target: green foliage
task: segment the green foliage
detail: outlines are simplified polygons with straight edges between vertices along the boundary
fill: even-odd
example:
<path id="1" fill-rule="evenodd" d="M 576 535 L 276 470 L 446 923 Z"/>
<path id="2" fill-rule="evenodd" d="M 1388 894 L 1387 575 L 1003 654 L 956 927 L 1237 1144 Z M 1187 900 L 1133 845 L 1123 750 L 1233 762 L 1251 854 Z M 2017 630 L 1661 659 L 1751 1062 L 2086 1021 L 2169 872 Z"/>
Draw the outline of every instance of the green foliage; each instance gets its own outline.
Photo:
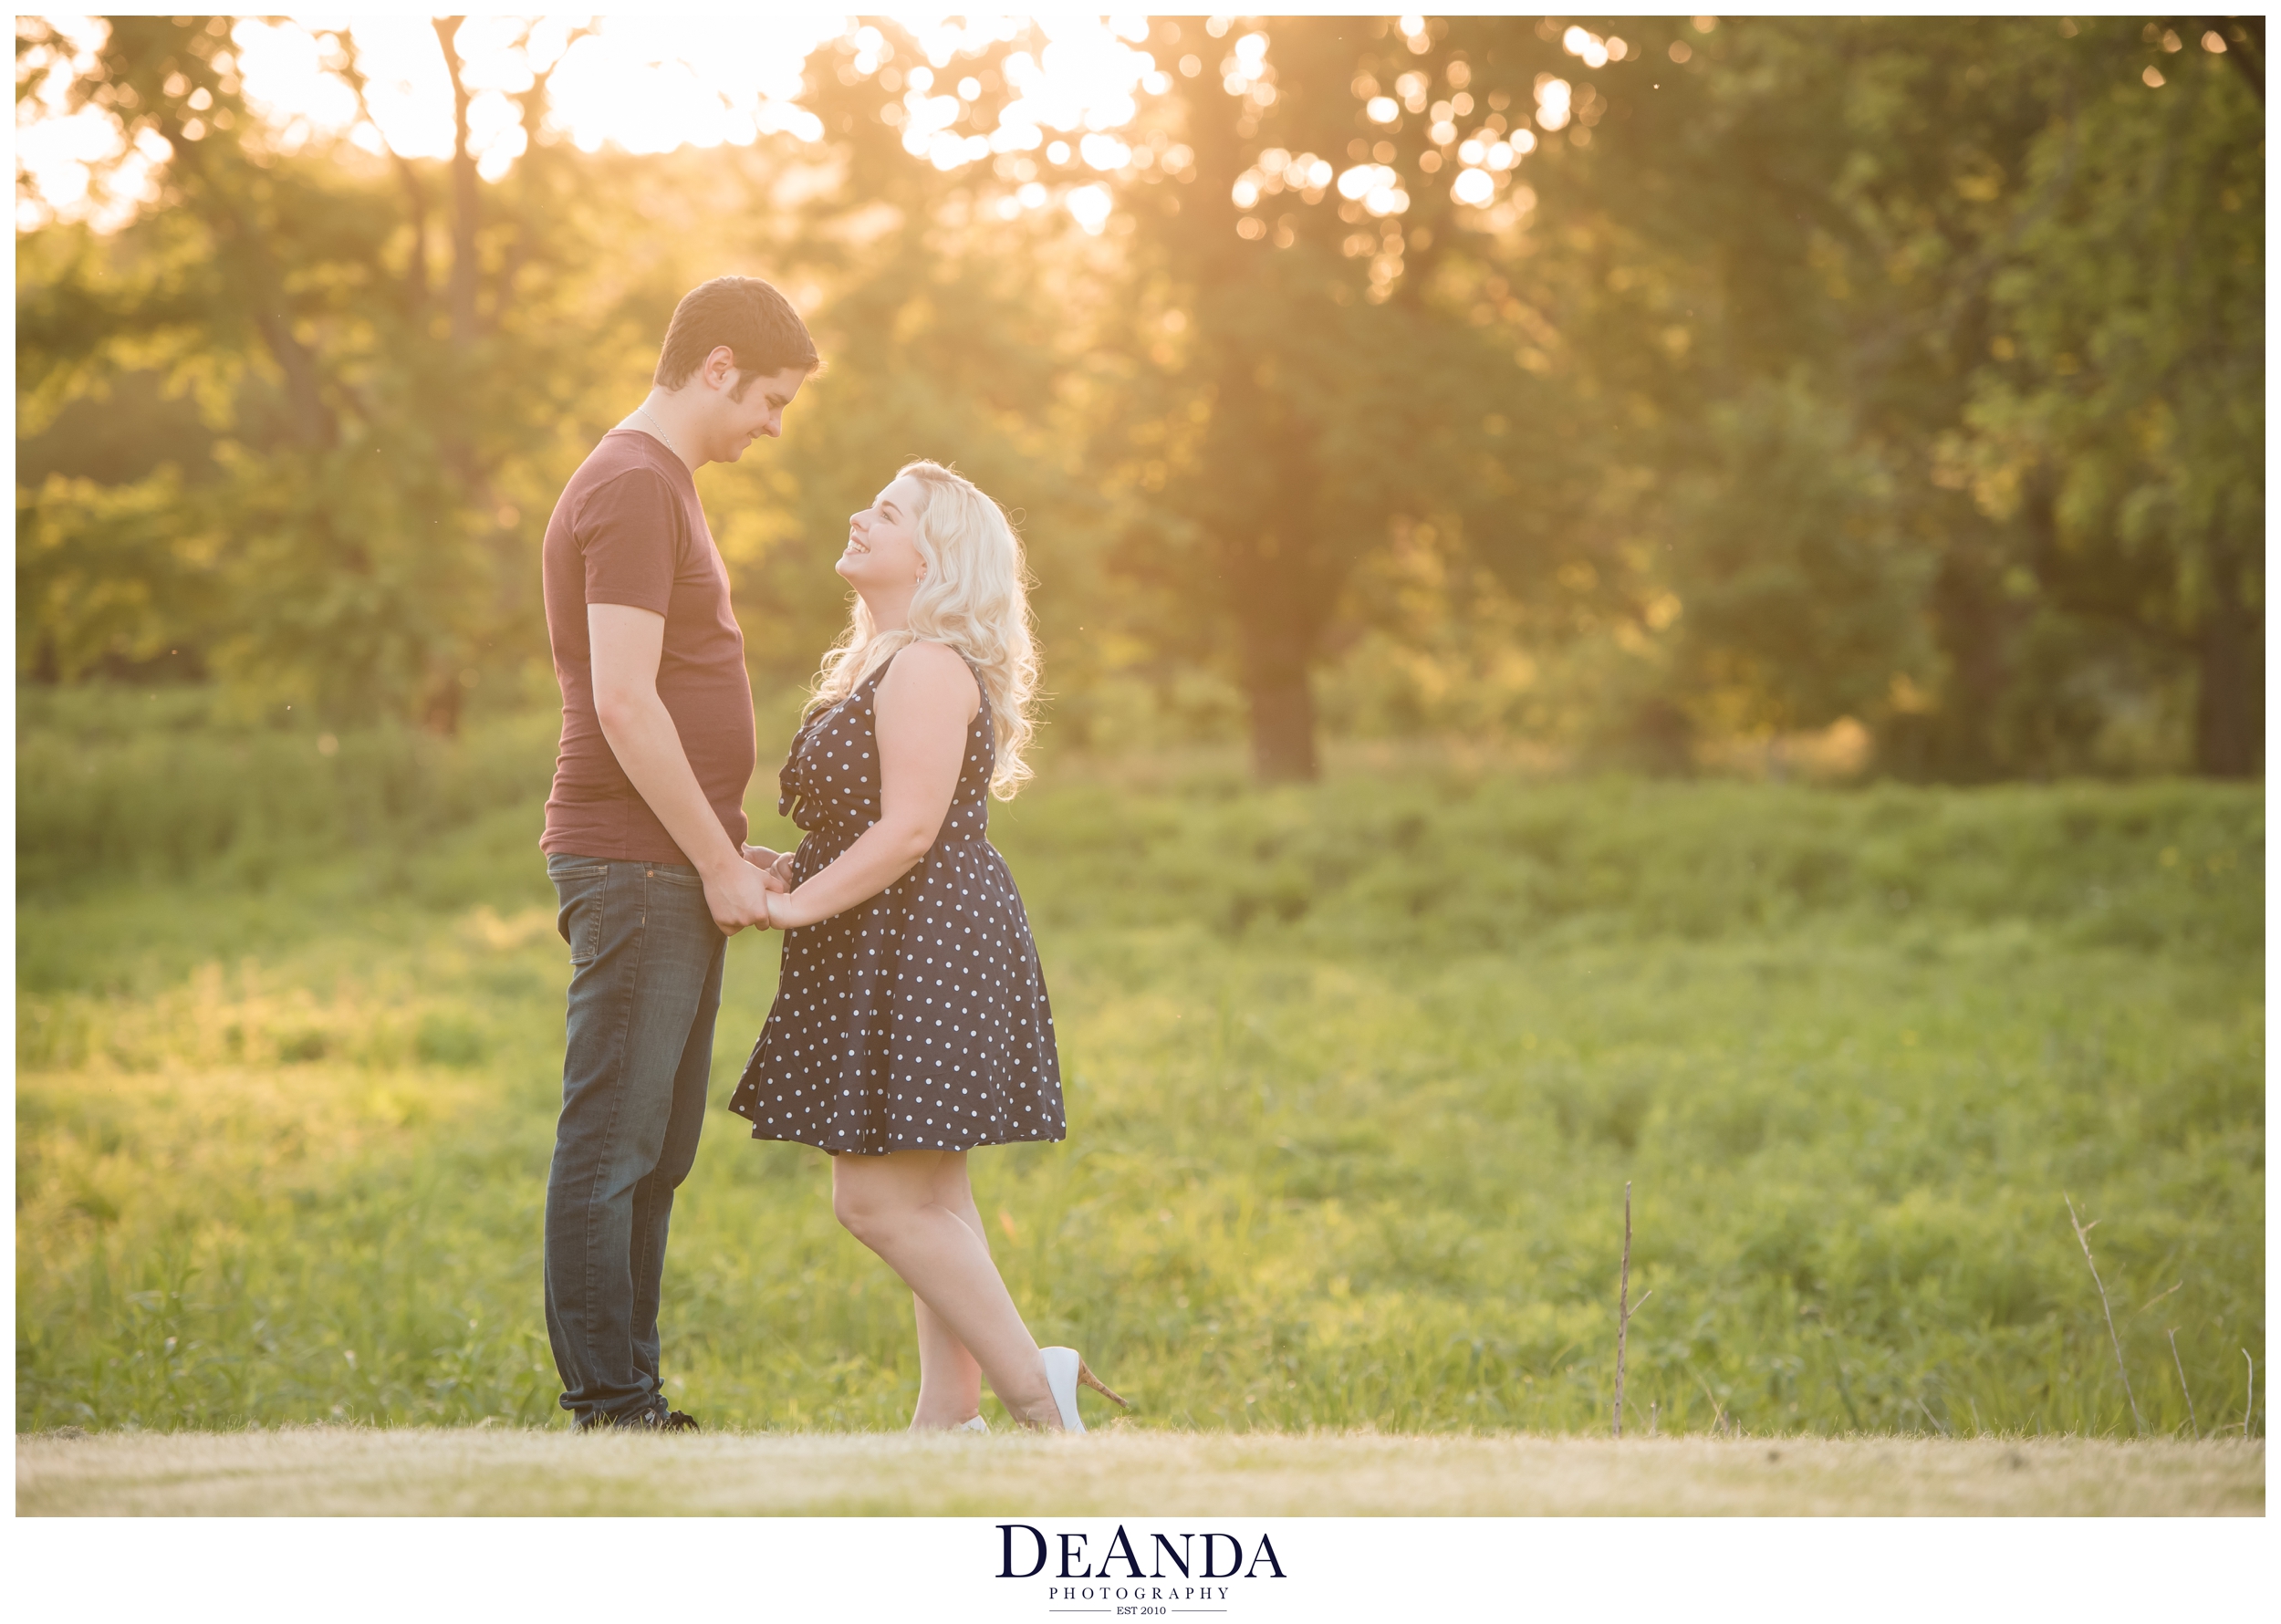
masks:
<path id="1" fill-rule="evenodd" d="M 212 539 L 199 531 L 176 467 L 170 463 L 143 478 L 112 485 L 51 474 L 36 490 L 16 487 L 16 586 L 26 629 L 37 631 L 29 661 L 51 678 L 99 670 L 107 658 L 141 665 L 176 652 L 187 634 L 212 623 L 214 593 L 208 573 L 199 567 Z"/>
<path id="2" fill-rule="evenodd" d="M 1099 602 L 1095 561 L 1104 505 L 1078 464 L 1068 408 L 1057 396 L 1062 335 L 1038 328 L 1030 313 L 1066 297 L 1079 270 L 1057 235 L 1026 221 L 1007 227 L 1009 236 L 1026 238 L 1019 252 L 943 255 L 931 217 L 914 212 L 869 239 L 859 264 L 836 268 L 838 295 L 813 322 L 830 365 L 795 404 L 785 440 L 732 467 L 707 471 L 706 498 L 747 626 L 766 629 L 748 638 L 757 669 L 788 685 L 812 677 L 819 653 L 847 622 L 849 589 L 829 567 L 851 515 L 867 505 L 903 463 L 921 456 L 955 466 L 1006 507 L 1025 536 L 1043 634 L 1068 660 L 1057 662 L 1057 686 L 1088 678 L 1083 626 Z M 786 272 L 809 269 L 796 248 Z"/>
<path id="3" fill-rule="evenodd" d="M 1644 57 L 1660 89 L 1609 120 L 1572 167 L 1546 170 L 1540 213 L 1589 213 L 1626 252 L 1621 301 L 1667 338 L 1671 364 L 1645 374 L 1637 450 L 1648 515 L 1699 595 L 1720 606 L 1740 577 L 1788 567 L 1801 526 L 1832 528 L 1817 492 L 1830 477 L 1807 463 L 1724 484 L 1706 508 L 1690 475 L 1722 471 L 1715 402 L 1744 405 L 1776 381 L 1819 413 L 1833 467 L 1861 466 L 1887 542 L 1882 635 L 1853 647 L 1886 660 L 1894 703 L 1880 704 L 1878 673 L 1831 671 L 1816 640 L 1764 641 L 1753 618 L 1678 633 L 1728 680 L 1680 696 L 1704 718 L 1781 726 L 1801 690 L 1880 729 L 1889 763 L 1909 773 L 1963 777 L 2085 770 L 2129 755 L 2153 765 L 2133 720 L 2156 712 L 2198 770 L 2243 774 L 2260 758 L 2261 568 L 2245 539 L 2262 527 L 2263 258 L 2249 215 L 2262 196 L 2263 104 L 2234 64 L 2259 47 L 2245 31 L 2224 56 L 2150 22 L 1998 19 L 1729 20 L 1687 43 L 1686 63 Z M 1879 599 L 1818 581 L 1838 620 Z M 1721 526 L 1760 547 L 1700 556 Z M 2189 726 L 2170 696 L 2182 685 L 2193 693 Z"/>
<path id="4" fill-rule="evenodd" d="M 2245 774 L 2260 760 L 2264 436 L 2263 109 L 2224 59 L 2201 52 L 2164 56 L 2161 94 L 2120 73 L 2082 87 L 2080 112 L 2040 134 L 2026 156 L 2028 173 L 2047 202 L 2018 224 L 2017 244 L 1993 285 L 1998 364 L 1976 374 L 1963 461 L 1984 508 L 2024 515 L 2036 536 L 2034 567 L 2047 599 L 2041 612 L 2128 628 L 2147 644 L 2201 666 L 2193 727 L 2196 763 L 2211 770 Z M 2089 26 L 2128 59 L 2145 53 L 2133 27 L 2118 20 Z M 2148 253 L 2150 241 L 2177 245 L 2172 252 Z"/>
<path id="5" fill-rule="evenodd" d="M 1898 532 L 1890 474 L 1821 404 L 1801 390 L 1767 386 L 1709 413 L 1719 461 L 1687 496 L 1669 580 L 1683 605 L 1678 660 L 1698 680 L 1698 692 L 1734 708 L 1728 724 L 1811 727 L 1849 716 L 1884 719 L 1895 675 L 1924 669 L 1923 631 L 1917 611 L 1932 563 Z"/>
<path id="6" fill-rule="evenodd" d="M 2186 783 L 1962 791 L 1539 781 L 1451 766 L 1256 792 L 1232 761 L 1099 781 L 1068 760 L 994 818 L 1033 913 L 1064 1044 L 1072 1138 L 973 1159 L 995 1250 L 1038 1337 L 1078 1344 L 1152 1427 L 1601 1430 L 1607 1423 L 1621 1185 L 1637 1192 L 1629 1393 L 1668 1431 L 1992 1431 L 2129 1432 L 2103 1320 L 2059 1197 L 2086 1205 L 2141 1408 L 2159 1432 L 2185 1425 L 2164 1332 L 2173 1327 L 2203 1428 L 2240 1426 L 2240 1348 L 2263 1362 L 2262 794 Z M 245 882 L 212 834 L 134 886 L 44 880 L 19 900 L 17 1428 L 548 1420 L 555 1389 L 537 1306 L 538 1215 L 557 1094 L 564 964 L 537 854 L 533 759 L 516 800 L 493 800 L 511 728 L 401 756 L 389 735 L 343 735 L 328 773 L 357 761 L 388 817 L 365 835 L 339 817 Z M 724 1424 L 839 1429 L 901 1426 L 916 1378 L 906 1292 L 830 1220 L 824 1159 L 716 1113 L 678 1213 L 664 1325 L 674 1400 Z M 157 808 L 243 771 L 237 734 L 165 715 L 26 711 L 26 751 L 105 750 L 114 795 Z M 723 1099 L 771 996 L 776 943 L 734 943 L 713 1080 Z M 44 805 L 69 783 L 46 771 L 23 779 L 23 873 L 61 875 L 74 825 Z M 351 786 L 311 770 L 291 804 L 316 819 Z M 424 786 L 389 800 L 387 761 Z"/>
<path id="7" fill-rule="evenodd" d="M 506 182 L 479 188 L 464 147 L 443 166 L 370 159 L 344 139 L 290 151 L 246 104 L 225 18 L 114 18 L 95 64 L 72 84 L 72 100 L 112 114 L 124 137 L 167 151 L 161 203 L 108 240 L 66 225 L 31 234 L 19 294 L 19 401 L 49 474 L 17 492 L 25 662 L 51 681 L 188 646 L 242 694 L 353 724 L 391 718 L 455 727 L 471 671 L 509 669 L 544 645 L 531 550 L 568 465 L 557 468 L 557 411 L 578 413 L 623 350 L 585 340 L 611 328 L 633 266 L 599 274 L 596 245 L 629 203 L 595 172 L 573 180 L 558 150 L 535 150 Z M 131 391 L 193 404 L 202 433 L 157 436 L 139 466 L 66 409 Z M 352 35 L 327 33 L 332 68 L 362 95 Z M 452 254 L 431 269 L 431 212 L 447 216 Z M 542 69 L 522 108 L 533 130 L 545 100 Z M 109 476 L 98 490 L 73 477 L 99 463 Z M 654 346 L 663 318 L 651 311 L 641 342 Z M 617 413 L 572 435 L 588 441 Z"/>
<path id="8" fill-rule="evenodd" d="M 1882 769 L 1919 779 L 2255 769 L 2262 757 L 2263 313 L 2261 23 L 2178 26 L 2105 18 L 1625 19 L 1626 53 L 1592 68 L 1545 18 L 1274 18 L 1251 90 L 1229 94 L 1232 42 L 1198 19 L 1152 18 L 1145 47 L 1172 71 L 1121 133 L 1149 158 L 1112 175 L 1016 146 L 943 171 L 902 150 L 898 91 L 921 48 L 891 22 L 876 53 L 830 41 L 810 60 L 803 97 L 824 137 L 645 157 L 575 151 L 547 120 L 547 61 L 515 98 L 528 144 L 503 178 L 321 140 L 292 151 L 245 103 L 224 18 L 121 18 L 71 96 L 166 157 L 159 203 L 109 236 L 62 223 L 19 234 L 18 602 L 22 669 L 49 682 L 169 668 L 219 676 L 247 702 L 451 731 L 473 673 L 509 673 L 544 649 L 534 552 L 561 483 L 639 395 L 675 297 L 731 265 L 777 279 L 810 316 L 828 366 L 793 411 L 787 438 L 702 480 L 765 674 L 803 675 L 844 610 L 826 562 L 846 515 L 912 454 L 956 461 L 1025 520 L 1061 720 L 1091 741 L 1222 733 L 1244 712 L 1265 776 L 1308 776 L 1320 726 L 1488 732 L 1682 772 L 1726 744 L 1849 718 L 1873 733 Z M 1015 95 L 1005 58 L 1045 45 L 1032 27 L 937 68 L 984 87 L 956 117 L 981 136 Z M 1483 209 L 1453 199 L 1465 146 L 1526 131 L 1533 145 Z M 1098 238 L 1014 193 L 1106 184 L 1117 212 Z M 1383 163 L 1408 203 L 1378 213 L 1316 172 Z M 41 18 L 19 21 L 19 84 L 59 68 Z M 364 70 L 351 30 L 320 30 L 327 70 L 355 93 Z M 1547 75 L 1574 87 L 1568 122 L 1532 115 Z"/>

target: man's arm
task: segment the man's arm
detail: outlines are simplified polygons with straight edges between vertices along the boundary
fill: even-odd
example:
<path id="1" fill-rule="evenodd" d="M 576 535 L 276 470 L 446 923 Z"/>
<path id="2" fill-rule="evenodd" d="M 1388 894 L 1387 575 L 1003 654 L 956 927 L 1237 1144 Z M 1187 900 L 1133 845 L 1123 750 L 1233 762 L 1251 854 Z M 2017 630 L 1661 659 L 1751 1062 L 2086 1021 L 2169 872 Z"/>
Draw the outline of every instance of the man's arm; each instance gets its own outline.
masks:
<path id="1" fill-rule="evenodd" d="M 690 766 L 674 724 L 655 689 L 665 625 L 662 615 L 632 606 L 598 603 L 588 605 L 591 675 L 598 717 L 606 740 L 635 788 L 703 878 L 707 902 L 719 927 L 729 935 L 749 926 L 768 927 L 766 898 L 772 876 L 746 860 L 722 827 Z"/>

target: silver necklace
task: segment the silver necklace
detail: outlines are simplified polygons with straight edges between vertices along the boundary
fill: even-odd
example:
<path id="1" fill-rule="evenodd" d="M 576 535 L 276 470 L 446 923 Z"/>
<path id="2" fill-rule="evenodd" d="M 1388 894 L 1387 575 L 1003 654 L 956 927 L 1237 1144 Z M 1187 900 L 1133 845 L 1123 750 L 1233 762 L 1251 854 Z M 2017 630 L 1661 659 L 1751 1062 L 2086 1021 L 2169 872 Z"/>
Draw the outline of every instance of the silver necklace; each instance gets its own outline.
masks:
<path id="1" fill-rule="evenodd" d="M 661 425 L 648 411 L 645 405 L 636 407 L 636 413 L 648 420 L 656 437 L 660 439 L 677 458 L 681 457 L 678 448 L 662 429 Z"/>

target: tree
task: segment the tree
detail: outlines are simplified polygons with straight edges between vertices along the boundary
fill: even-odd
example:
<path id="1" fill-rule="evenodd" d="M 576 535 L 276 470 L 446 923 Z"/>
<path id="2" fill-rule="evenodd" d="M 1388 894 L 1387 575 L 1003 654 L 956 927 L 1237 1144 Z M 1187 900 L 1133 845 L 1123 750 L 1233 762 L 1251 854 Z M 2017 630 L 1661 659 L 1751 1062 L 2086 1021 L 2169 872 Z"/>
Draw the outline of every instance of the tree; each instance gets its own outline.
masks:
<path id="1" fill-rule="evenodd" d="M 940 440 L 974 443 L 984 463 L 1019 445 L 1035 456 L 1041 425 L 1078 432 L 1050 499 L 1081 528 L 1118 528 L 1109 567 L 1149 599 L 1117 617 L 1174 661 L 1227 656 L 1251 704 L 1255 763 L 1268 778 L 1314 774 L 1316 726 L 1308 678 L 1354 559 L 1384 542 L 1396 515 L 1451 506 L 1477 477 L 1487 379 L 1467 330 L 1419 299 L 1390 300 L 1390 284 L 1343 250 L 1361 204 L 1268 227 L 1235 200 L 1264 140 L 1258 116 L 1276 98 L 1249 93 L 1279 71 L 1287 85 L 1273 129 L 1293 145 L 1252 193 L 1283 191 L 1285 168 L 1310 203 L 1327 195 L 1309 141 L 1328 149 L 1360 119 L 1350 88 L 1357 46 L 1346 24 L 1291 24 L 1277 71 L 1252 47 L 1246 94 L 1162 94 L 1111 144 L 1135 161 L 1088 172 L 1068 143 L 1019 139 L 1019 85 L 1048 44 L 1034 30 L 929 65 L 910 36 L 887 24 L 828 46 L 811 65 L 808 96 L 842 164 L 838 212 L 871 220 L 861 268 L 825 319 L 865 313 L 846 333 L 868 412 L 831 417 L 870 436 L 926 403 Z M 1044 176 L 1120 187 L 1124 203 L 1101 243 L 1068 242 L 1005 206 Z M 940 164 L 911 162 L 904 137 L 939 69 L 942 85 L 968 82 L 934 140 L 951 143 Z M 1018 300 L 1055 313 L 1057 331 L 1023 336 L 1006 317 Z M 1152 42 L 1209 44 L 1203 21 L 1154 25 Z M 810 467 L 832 437 L 813 433 L 784 461 L 787 474 Z M 996 148 L 987 168 L 963 143 Z M 808 241 L 836 237 L 811 219 Z"/>
<path id="2" fill-rule="evenodd" d="M 1318 768 L 1312 674 L 1357 564 L 1386 547 L 1401 521 L 1538 534 L 1551 505 L 1515 474 L 1508 451 L 1558 413 L 1506 345 L 1484 343 L 1436 280 L 1460 212 L 1435 193 L 1404 191 L 1394 162 L 1431 146 L 1417 120 L 1390 132 L 1368 111 L 1383 81 L 1423 111 L 1432 80 L 1382 19 L 1288 19 L 1224 43 L 1225 26 L 1192 18 L 1155 20 L 1148 42 L 1180 71 L 1136 129 L 1156 158 L 1122 172 L 1135 288 L 1107 343 L 1121 362 L 1124 409 L 1103 421 L 1099 454 L 1126 471 L 1140 505 L 1115 567 L 1158 595 L 1165 640 L 1206 649 L 1224 626 L 1249 711 L 1255 767 L 1265 780 L 1314 777 Z M 1341 168 L 1373 183 L 1332 187 Z"/>
<path id="3" fill-rule="evenodd" d="M 2021 523 L 2045 613 L 2084 620 L 2188 662 L 2193 673 L 2192 762 L 2203 773 L 2245 776 L 2261 770 L 2263 742 L 2264 347 L 2262 22 L 2222 53 L 2200 46 L 2196 25 L 2126 26 L 2099 19 L 2080 25 L 2070 98 L 2027 153 L 2027 170 L 2052 202 L 2019 224 L 1993 283 L 1992 361 L 1975 375 L 1962 458 L 1984 511 Z M 2255 49 L 2258 72 L 2245 75 L 2228 64 Z"/>
<path id="4" fill-rule="evenodd" d="M 1859 448 L 1854 426 L 1801 389 L 1765 384 L 1709 410 L 1715 462 L 1684 485 L 1673 503 L 1674 529 L 1682 536 L 1664 576 L 1685 608 L 1679 628 L 1679 678 L 1704 707 L 1727 704 L 1729 730 L 1819 728 L 1845 717 L 1876 716 L 1890 701 L 1892 673 L 1922 668 L 1920 604 L 1932 561 L 1900 531 L 1887 467 Z"/>
<path id="5" fill-rule="evenodd" d="M 1462 592 L 1391 601 L 1404 569 L 1495 585 L 1486 625 L 1591 670 L 1604 728 L 1683 766 L 1693 734 L 1867 723 L 1890 769 L 1959 778 L 2124 765 L 2109 742 L 2125 711 L 2174 711 L 2179 762 L 2254 772 L 2262 732 L 2262 25 L 2254 20 L 1157 19 L 1126 33 L 1154 58 L 1128 106 L 1050 107 L 1033 95 L 1057 23 L 944 36 L 860 24 L 811 58 L 806 95 L 824 140 L 640 160 L 565 150 L 542 117 L 562 34 L 522 36 L 524 153 L 498 182 L 477 172 L 461 24 L 436 26 L 460 137 L 440 163 L 331 144 L 289 152 L 245 108 L 225 20 L 120 18 L 76 95 L 164 154 L 162 203 L 112 236 L 59 225 L 19 236 L 19 609 L 27 668 L 52 678 L 167 658 L 335 715 L 411 714 L 450 727 L 468 673 L 541 649 L 531 551 L 560 480 L 639 386 L 671 302 L 722 253 L 796 289 L 830 361 L 778 453 L 705 475 L 741 599 L 765 612 L 755 663 L 798 675 L 844 609 L 820 548 L 905 455 L 955 459 L 1026 517 L 1066 718 L 1106 671 L 1225 673 L 1243 695 L 1263 776 L 1316 770 L 1316 678 L 1361 635 L 1432 644 L 1464 616 Z M 19 23 L 19 84 L 54 61 L 29 18 Z M 356 37 L 330 32 L 331 71 L 362 93 Z"/>
<path id="6" fill-rule="evenodd" d="M 485 648 L 528 639 L 535 601 L 523 515 L 550 424 L 508 393 L 578 397 L 591 371 L 591 352 L 561 341 L 563 265 L 578 264 L 568 181 L 538 141 L 547 63 L 536 63 L 522 108 L 533 147 L 505 186 L 477 186 L 462 97 L 440 286 L 430 273 L 432 181 L 416 163 L 391 157 L 392 185 L 349 147 L 287 153 L 245 105 L 227 18 L 116 18 L 71 98 L 111 113 L 126 142 L 154 137 L 165 153 L 159 202 L 110 241 L 59 226 L 19 247 L 39 274 L 19 284 L 19 389 L 36 429 L 66 403 L 126 384 L 195 397 L 209 436 L 203 468 L 149 467 L 100 501 L 68 478 L 19 496 L 19 522 L 34 543 L 18 557 L 25 610 L 44 618 L 24 640 L 65 676 L 108 653 L 196 639 L 211 666 L 245 689 L 345 721 L 410 713 L 448 731 Z M 361 95 L 354 38 L 334 32 L 332 68 Z M 445 18 L 436 33 L 456 84 L 455 22 Z M 116 608 L 130 581 L 141 612 L 123 619 Z"/>
<path id="7" fill-rule="evenodd" d="M 1642 350 L 1604 349 L 1588 362 L 1600 376 L 1653 378 L 1652 468 L 1638 483 L 1681 607 L 1673 630 L 1697 684 L 1691 704 L 1777 726 L 1797 724 L 1802 681 L 1879 727 L 1895 764 L 1963 777 L 2090 765 L 2119 695 L 2156 693 L 2182 655 L 2201 663 L 2194 759 L 2207 771 L 2241 771 L 2255 711 L 2262 505 L 2262 249 L 2252 234 L 2262 193 L 2260 80 L 2230 66 L 2263 51 L 2244 28 L 2236 50 L 2209 49 L 2204 28 L 2015 19 L 1979 21 L 1731 19 L 1706 32 L 1680 25 L 1577 89 L 1609 104 L 1589 144 L 1547 142 L 1534 177 L 1543 214 L 1577 223 L 1580 238 L 1618 245 L 1640 328 L 1670 321 L 1665 365 Z M 1850 464 L 1876 498 L 1885 585 L 1852 578 L 1895 621 L 1890 637 L 1849 640 L 1859 661 L 1849 675 L 1735 608 L 1738 593 L 1782 578 L 1832 472 Z M 1751 465 L 1730 462 L 1736 424 L 1785 397 L 1807 403 L 1786 415 L 1826 453 Z M 1797 666 L 1755 706 L 1701 677 L 1711 669 L 1766 674 L 1779 662 Z M 1852 611 L 1827 583 L 1809 600 L 1835 627 Z"/>
<path id="8" fill-rule="evenodd" d="M 755 667 L 784 682 L 805 679 L 845 621 L 849 591 L 832 570 L 851 513 L 867 505 L 903 462 L 920 456 L 954 465 L 1007 507 L 1026 539 L 1056 694 L 1084 688 L 1090 673 L 1086 623 L 1098 620 L 1095 565 L 1109 504 L 1081 463 L 1082 411 L 1072 396 L 1096 300 L 1109 285 L 1099 250 L 1056 215 L 1005 218 L 992 207 L 1005 193 L 987 169 L 914 163 L 893 123 L 902 68 L 923 64 L 922 52 L 900 26 L 881 22 L 871 47 L 847 35 L 822 47 L 807 62 L 803 102 L 821 121 L 822 139 L 803 156 L 792 206 L 736 212 L 734 242 L 767 276 L 797 289 L 827 365 L 796 406 L 797 424 L 768 455 L 713 472 L 718 533 L 739 597 L 769 629 L 750 641 Z M 993 71 L 980 57 L 944 72 Z"/>

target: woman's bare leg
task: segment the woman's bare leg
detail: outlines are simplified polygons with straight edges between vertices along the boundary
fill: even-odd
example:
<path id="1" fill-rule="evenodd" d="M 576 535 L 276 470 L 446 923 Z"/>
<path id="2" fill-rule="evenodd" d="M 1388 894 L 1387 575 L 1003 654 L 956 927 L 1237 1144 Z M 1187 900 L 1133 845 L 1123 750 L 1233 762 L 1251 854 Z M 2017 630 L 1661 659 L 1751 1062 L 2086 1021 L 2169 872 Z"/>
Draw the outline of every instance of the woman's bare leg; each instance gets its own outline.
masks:
<path id="1" fill-rule="evenodd" d="M 914 1291 L 912 1299 L 921 1361 L 921 1389 L 910 1425 L 911 1431 L 957 1430 L 980 1414 L 982 1368 L 951 1329 Z"/>
<path id="2" fill-rule="evenodd" d="M 874 1155 L 840 1154 L 833 1161 L 833 1211 L 842 1225 L 891 1265 L 955 1341 L 966 1349 L 1011 1415 L 1018 1421 L 1056 1430 L 1060 1424 L 1036 1345 L 1018 1314 L 979 1233 L 950 1203 L 957 1201 L 956 1188 L 944 1189 L 943 1162 L 959 1152 L 908 1151 Z M 925 1348 L 922 1343 L 922 1393 L 925 1380 Z"/>
<path id="3" fill-rule="evenodd" d="M 912 1298 L 922 1367 L 921 1389 L 911 1425 L 913 1431 L 957 1429 L 979 1415 L 982 1371 L 978 1362 L 943 1320 L 914 1292 Z M 964 1151 L 943 1153 L 935 1182 L 936 1201 L 953 1213 L 988 1250 L 987 1239 L 966 1175 Z"/>

